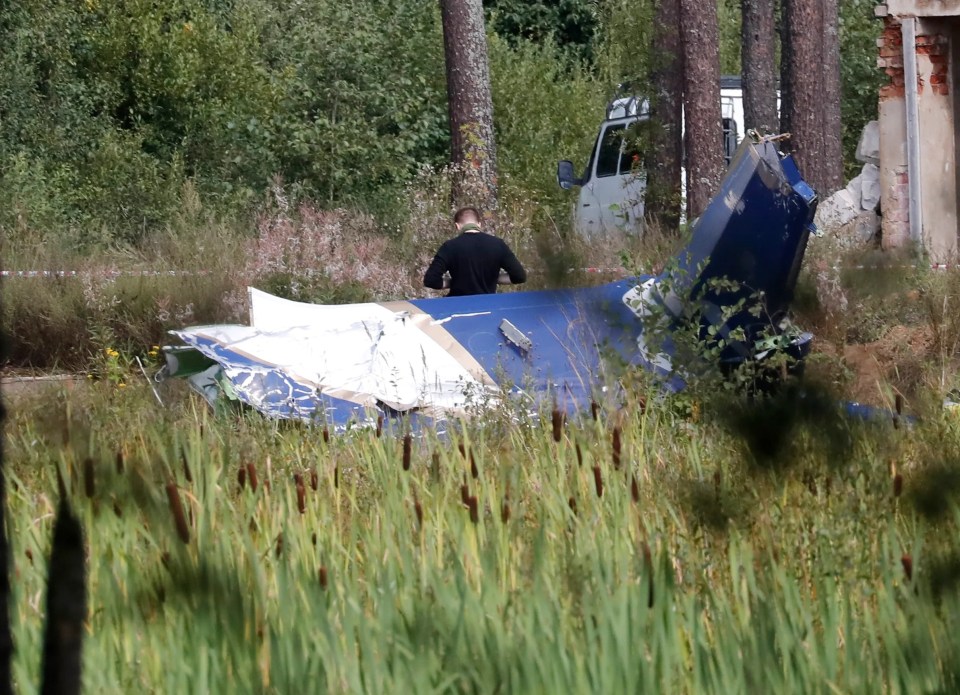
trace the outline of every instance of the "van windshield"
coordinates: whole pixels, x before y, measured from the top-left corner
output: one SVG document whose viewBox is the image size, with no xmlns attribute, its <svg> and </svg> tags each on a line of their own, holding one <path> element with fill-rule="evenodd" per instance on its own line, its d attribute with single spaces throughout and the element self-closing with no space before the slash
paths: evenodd
<svg viewBox="0 0 960 695">
<path fill-rule="evenodd" d="M 597 158 L 596 177 L 606 177 L 621 174 L 629 174 L 635 161 L 638 160 L 638 154 L 635 144 L 635 138 L 629 137 L 625 124 L 615 124 L 607 127 L 603 134 Z"/>
</svg>

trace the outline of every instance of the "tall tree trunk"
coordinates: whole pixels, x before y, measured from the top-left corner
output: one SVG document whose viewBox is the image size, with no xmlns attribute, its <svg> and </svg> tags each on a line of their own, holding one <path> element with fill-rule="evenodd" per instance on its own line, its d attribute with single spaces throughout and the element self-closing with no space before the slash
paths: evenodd
<svg viewBox="0 0 960 695">
<path fill-rule="evenodd" d="M 795 152 L 798 165 L 805 178 L 817 191 L 822 192 L 828 188 L 824 173 L 823 102 L 823 13 L 822 0 L 785 0 L 785 28 L 789 49 L 789 58 L 785 63 L 785 80 L 789 93 L 789 103 L 786 112 L 791 134 L 791 149 Z"/>
<path fill-rule="evenodd" d="M 823 164 L 824 188 L 820 193 L 825 197 L 844 186 L 841 117 L 840 103 L 841 99 L 840 51 L 838 28 L 838 0 L 822 0 L 823 22 L 823 50 L 822 54 L 823 78 L 822 98 L 823 116 Z"/>
<path fill-rule="evenodd" d="M 683 146 L 682 102 L 683 88 L 683 49 L 680 33 L 680 0 L 658 0 L 655 12 L 655 24 L 659 29 L 654 36 L 654 61 L 652 76 L 653 96 L 651 106 L 651 135 L 645 165 L 647 173 L 647 188 L 645 194 L 645 212 L 664 229 L 675 230 L 679 227 L 681 198 L 681 181 Z"/>
<path fill-rule="evenodd" d="M 716 0 L 680 0 L 684 63 L 684 100 L 688 219 L 692 219 L 702 213 L 711 198 L 718 190 L 724 167 L 720 102 L 719 37 Z"/>
<path fill-rule="evenodd" d="M 776 89 L 776 58 L 775 7 L 774 0 L 742 0 L 742 23 L 741 44 L 743 100 L 745 128 L 754 128 L 766 133 L 776 133 L 779 128 Z"/>
<path fill-rule="evenodd" d="M 453 202 L 456 207 L 469 204 L 481 207 L 485 215 L 492 215 L 497 207 L 496 155 L 493 122 L 493 110 L 482 0 L 440 0 L 444 40 L 450 129 L 451 133 L 451 162 L 459 169 L 454 178 Z"/>
</svg>

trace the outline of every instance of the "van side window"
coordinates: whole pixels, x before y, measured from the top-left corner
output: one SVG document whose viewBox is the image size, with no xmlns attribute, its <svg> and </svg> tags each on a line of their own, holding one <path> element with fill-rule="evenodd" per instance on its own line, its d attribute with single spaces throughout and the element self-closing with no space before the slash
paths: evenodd
<svg viewBox="0 0 960 695">
<path fill-rule="evenodd" d="M 607 177 L 617 174 L 626 127 L 622 124 L 610 125 L 603 134 L 598 154 L 596 171 L 598 177 Z"/>
</svg>

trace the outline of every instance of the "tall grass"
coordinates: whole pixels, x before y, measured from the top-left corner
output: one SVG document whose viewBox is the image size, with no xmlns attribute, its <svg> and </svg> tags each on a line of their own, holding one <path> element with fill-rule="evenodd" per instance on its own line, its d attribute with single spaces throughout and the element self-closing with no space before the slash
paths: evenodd
<svg viewBox="0 0 960 695">
<path fill-rule="evenodd" d="M 195 399 L 168 392 L 168 409 L 158 409 L 147 387 L 133 383 L 122 390 L 101 383 L 67 397 L 20 403 L 9 429 L 10 531 L 13 557 L 15 672 L 20 692 L 32 692 L 37 679 L 45 570 L 60 468 L 89 541 L 90 606 L 84 656 L 86 691 L 381 692 L 947 692 L 956 687 L 960 606 L 957 593 L 957 421 L 946 416 L 909 428 L 851 423 L 830 412 L 789 423 L 787 439 L 758 447 L 764 420 L 748 409 L 738 418 L 721 417 L 708 401 L 694 411 L 673 400 L 628 401 L 622 410 L 555 424 L 549 412 L 539 421 L 469 421 L 443 440 L 428 433 L 411 441 L 407 471 L 404 436 L 366 431 L 325 441 L 322 430 L 244 416 L 215 420 Z M 619 468 L 614 459 L 614 427 L 619 427 Z"/>
</svg>

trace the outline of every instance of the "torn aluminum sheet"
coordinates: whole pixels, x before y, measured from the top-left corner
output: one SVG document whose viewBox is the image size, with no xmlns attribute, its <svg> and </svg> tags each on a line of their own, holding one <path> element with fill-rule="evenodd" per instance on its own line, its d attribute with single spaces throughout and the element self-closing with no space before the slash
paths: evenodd
<svg viewBox="0 0 960 695">
<path fill-rule="evenodd" d="M 493 405 L 505 398 L 519 399 L 533 408 L 546 401 L 570 412 L 586 409 L 605 385 L 613 384 L 624 365 L 641 367 L 658 375 L 667 390 L 684 388 L 683 375 L 673 366 L 670 330 L 688 320 L 691 301 L 702 331 L 725 339 L 718 359 L 727 365 L 760 358 L 775 345 L 800 360 L 808 352 L 811 336 L 793 329 L 786 318 L 816 207 L 816 194 L 802 179 L 791 157 L 779 154 L 774 137 L 742 143 L 715 198 L 694 225 L 690 242 L 661 275 L 619 281 L 597 287 L 345 305 L 313 305 L 284 300 L 250 288 L 250 325 L 205 325 L 171 332 L 186 345 L 166 348 L 169 375 L 190 377 L 209 399 L 219 385 L 227 387 L 235 398 L 269 416 L 317 422 L 341 428 L 402 414 L 436 421 Z M 667 316 L 665 334 L 647 335 L 650 315 Z M 740 308 L 748 297 L 760 302 L 759 313 Z"/>
</svg>

